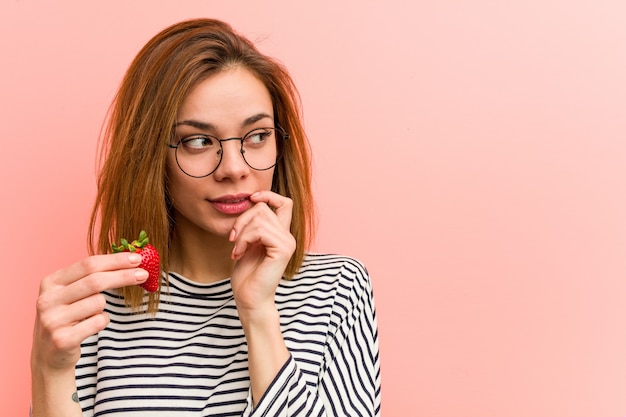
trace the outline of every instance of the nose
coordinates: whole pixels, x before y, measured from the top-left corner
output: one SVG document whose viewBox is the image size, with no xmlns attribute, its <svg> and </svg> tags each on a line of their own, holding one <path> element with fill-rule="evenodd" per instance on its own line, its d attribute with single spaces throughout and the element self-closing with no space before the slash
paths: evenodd
<svg viewBox="0 0 626 417">
<path fill-rule="evenodd" d="M 222 141 L 221 156 L 221 162 L 213 174 L 217 181 L 222 181 L 228 179 L 236 179 L 245 178 L 250 172 L 250 168 L 246 163 L 241 152 L 241 140 L 227 140 Z"/>
</svg>

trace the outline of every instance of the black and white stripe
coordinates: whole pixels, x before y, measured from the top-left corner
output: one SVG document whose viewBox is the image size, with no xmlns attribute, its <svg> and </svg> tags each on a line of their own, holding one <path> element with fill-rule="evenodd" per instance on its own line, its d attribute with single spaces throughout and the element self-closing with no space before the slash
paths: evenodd
<svg viewBox="0 0 626 417">
<path fill-rule="evenodd" d="M 280 312 L 282 333 L 291 355 L 255 409 L 252 408 L 247 361 L 247 344 L 238 316 L 229 280 L 208 284 L 198 284 L 173 273 L 169 277 L 169 293 L 164 293 L 156 317 L 132 313 L 115 293 L 106 293 L 107 309 L 111 319 L 109 327 L 83 342 L 81 358 L 76 368 L 78 392 L 84 416 L 124 415 L 128 417 L 217 416 L 380 416 L 380 375 L 377 326 L 371 284 L 365 268 L 356 260 L 344 256 L 308 254 L 300 271 L 291 281 L 282 280 L 276 292 L 276 304 Z"/>
</svg>

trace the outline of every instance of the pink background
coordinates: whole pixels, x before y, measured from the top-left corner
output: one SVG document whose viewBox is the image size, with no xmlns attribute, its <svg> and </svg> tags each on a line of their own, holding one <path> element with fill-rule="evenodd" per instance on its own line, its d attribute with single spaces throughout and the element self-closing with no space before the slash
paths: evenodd
<svg viewBox="0 0 626 417">
<path fill-rule="evenodd" d="M 86 226 L 93 196 L 96 139 L 108 105 L 126 67 L 141 46 L 164 26 L 189 17 L 208 16 L 227 20 L 288 66 L 301 90 L 306 122 L 315 154 L 315 187 L 320 220 L 316 250 L 352 254 L 365 262 L 373 278 L 378 311 L 383 372 L 383 416 L 395 416 L 626 416 L 626 5 L 622 0 L 541 0 L 313 1 L 192 1 L 118 0 L 105 2 L 4 0 L 0 6 L 0 155 L 2 290 L 0 294 L 0 409 L 5 416 L 26 415 L 29 401 L 29 352 L 37 284 L 44 275 L 84 256 Z"/>
</svg>

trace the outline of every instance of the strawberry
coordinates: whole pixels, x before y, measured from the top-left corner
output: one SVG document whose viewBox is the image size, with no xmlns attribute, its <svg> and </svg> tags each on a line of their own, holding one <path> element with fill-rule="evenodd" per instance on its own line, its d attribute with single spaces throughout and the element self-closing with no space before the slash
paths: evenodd
<svg viewBox="0 0 626 417">
<path fill-rule="evenodd" d="M 158 252 L 155 247 L 150 244 L 146 232 L 142 229 L 138 239 L 130 243 L 124 238 L 120 239 L 120 245 L 112 244 L 113 253 L 124 252 L 136 252 L 142 254 L 142 260 L 139 267 L 146 270 L 149 275 L 147 280 L 143 283 L 139 285 L 149 292 L 154 292 L 159 288 L 160 274 L 160 257 Z"/>
</svg>

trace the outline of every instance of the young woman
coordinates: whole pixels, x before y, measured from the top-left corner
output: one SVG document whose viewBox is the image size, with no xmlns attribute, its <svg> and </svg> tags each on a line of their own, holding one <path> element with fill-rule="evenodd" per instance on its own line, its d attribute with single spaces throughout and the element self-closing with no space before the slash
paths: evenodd
<svg viewBox="0 0 626 417">
<path fill-rule="evenodd" d="M 313 226 L 308 142 L 301 123 L 297 91 L 285 69 L 219 20 L 199 19 L 176 24 L 159 33 L 142 49 L 130 67 L 113 104 L 103 142 L 103 160 L 90 231 L 92 255 L 41 280 L 32 352 L 32 416 L 52 417 L 120 415 L 127 416 L 376 416 L 380 414 L 380 375 L 377 330 L 370 279 L 361 263 L 348 257 L 306 253 Z M 136 236 L 144 229 L 161 256 L 162 277 L 158 291 L 147 294 L 139 285 L 148 278 L 138 253 L 110 253 L 111 243 Z"/>
</svg>

